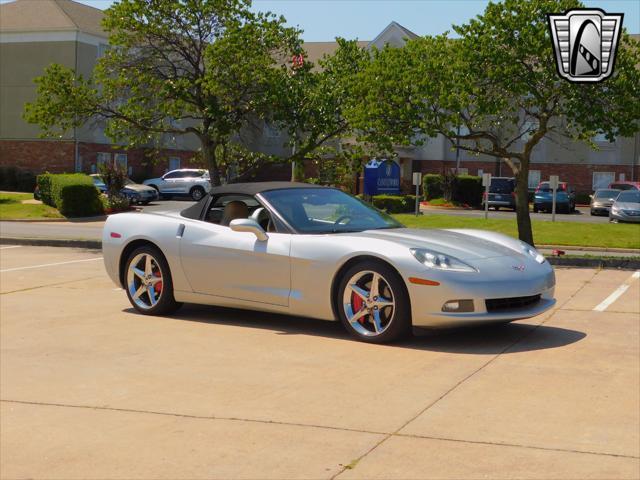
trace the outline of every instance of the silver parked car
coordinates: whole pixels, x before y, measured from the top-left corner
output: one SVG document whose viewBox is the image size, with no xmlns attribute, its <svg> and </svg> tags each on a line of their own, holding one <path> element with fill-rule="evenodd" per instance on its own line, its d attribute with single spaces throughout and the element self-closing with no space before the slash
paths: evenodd
<svg viewBox="0 0 640 480">
<path fill-rule="evenodd" d="M 620 192 L 610 209 L 609 218 L 611 222 L 625 222 L 640 223 L 640 190 L 627 190 Z"/>
<path fill-rule="evenodd" d="M 608 215 L 611 206 L 620 192 L 620 190 L 612 189 L 597 189 L 592 196 L 591 194 L 590 209 L 590 213 L 592 216 L 597 215 Z"/>
<path fill-rule="evenodd" d="M 166 198 L 176 196 L 187 196 L 196 201 L 202 199 L 211 188 L 209 174 L 207 170 L 199 169 L 180 169 L 168 172 L 161 177 L 144 180 L 143 184 L 155 188 L 161 196 Z"/>
<path fill-rule="evenodd" d="M 141 204 L 146 205 L 150 202 L 158 199 L 158 192 L 151 187 L 136 183 L 126 177 L 124 187 L 120 190 L 120 194 L 124 196 L 128 199 L 130 204 Z M 102 178 L 99 174 L 91 174 L 90 176 L 97 189 L 102 193 L 106 193 L 107 187 Z"/>
<path fill-rule="evenodd" d="M 169 314 L 186 302 L 276 312 L 342 322 L 350 333 L 362 341 L 389 342 L 409 333 L 412 328 L 508 322 L 538 315 L 554 306 L 554 268 L 530 245 L 502 234 L 470 229 L 409 229 L 373 207 L 338 189 L 286 182 L 245 183 L 214 187 L 207 196 L 182 212 L 150 213 L 125 213 L 109 217 L 103 230 L 103 259 L 110 278 L 124 289 L 133 307 L 143 314 Z"/>
</svg>

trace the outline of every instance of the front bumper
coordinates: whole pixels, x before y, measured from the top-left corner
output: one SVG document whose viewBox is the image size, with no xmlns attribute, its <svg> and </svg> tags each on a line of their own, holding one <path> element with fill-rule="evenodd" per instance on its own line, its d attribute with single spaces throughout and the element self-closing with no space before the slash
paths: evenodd
<svg viewBox="0 0 640 480">
<path fill-rule="evenodd" d="M 634 215 L 626 213 L 622 210 L 615 211 L 611 210 L 609 214 L 610 219 L 616 220 L 620 222 L 640 223 L 640 214 Z"/>
<path fill-rule="evenodd" d="M 477 274 L 451 273 L 449 282 L 441 281 L 440 286 L 430 286 L 407 284 L 411 300 L 413 327 L 442 328 L 496 322 L 506 322 L 533 317 L 543 313 L 554 306 L 555 275 L 549 263 L 539 264 L 527 263 L 526 274 L 518 272 L 514 275 L 504 270 L 504 264 L 494 259 L 488 259 L 481 262 L 487 267 Z M 487 311 L 486 300 L 534 296 L 540 294 L 540 300 L 525 307 L 491 311 Z M 446 312 L 441 310 L 444 304 L 454 300 L 473 300 L 473 311 L 468 313 Z M 502 270 L 503 274 L 494 273 Z"/>
</svg>

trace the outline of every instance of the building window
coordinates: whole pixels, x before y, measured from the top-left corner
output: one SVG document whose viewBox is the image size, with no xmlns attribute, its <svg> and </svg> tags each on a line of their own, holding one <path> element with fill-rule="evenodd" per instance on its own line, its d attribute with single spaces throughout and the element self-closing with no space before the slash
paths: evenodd
<svg viewBox="0 0 640 480">
<path fill-rule="evenodd" d="M 612 143 L 606 137 L 605 133 L 598 133 L 592 137 L 593 142 L 597 144 L 610 144 L 615 142 L 616 140 L 615 135 Z"/>
<path fill-rule="evenodd" d="M 100 43 L 98 46 L 98 58 L 100 58 L 104 56 L 109 47 L 109 45 Z"/>
<path fill-rule="evenodd" d="M 111 155 L 110 153 L 102 152 L 98 152 L 97 155 L 97 162 L 96 162 L 98 167 L 103 164 L 109 164 L 111 161 Z"/>
<path fill-rule="evenodd" d="M 528 174 L 528 187 L 529 189 L 533 189 L 537 187 L 539 185 L 541 177 L 541 172 L 538 170 L 530 170 Z"/>
<path fill-rule="evenodd" d="M 626 174 L 624 173 L 620 173 L 619 176 L 619 181 L 624 182 L 626 179 Z"/>
<path fill-rule="evenodd" d="M 482 169 L 478 169 L 477 171 L 477 175 L 478 177 L 482 177 L 484 173 L 484 170 Z"/>
<path fill-rule="evenodd" d="M 114 165 L 116 165 L 122 169 L 126 171 L 127 171 L 127 164 L 128 158 L 127 154 L 121 153 L 117 153 L 114 157 Z"/>
<path fill-rule="evenodd" d="M 615 172 L 593 172 L 593 181 L 592 186 L 594 191 L 595 190 L 604 188 L 608 188 L 609 184 L 615 181 Z"/>
<path fill-rule="evenodd" d="M 180 169 L 181 159 L 178 157 L 169 157 L 169 171 L 176 170 Z"/>
</svg>

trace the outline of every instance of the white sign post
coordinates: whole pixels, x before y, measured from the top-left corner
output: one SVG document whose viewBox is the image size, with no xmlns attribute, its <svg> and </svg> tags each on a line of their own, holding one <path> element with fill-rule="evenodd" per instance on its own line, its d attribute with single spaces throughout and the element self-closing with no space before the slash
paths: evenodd
<svg viewBox="0 0 640 480">
<path fill-rule="evenodd" d="M 485 200 L 484 208 L 485 212 L 484 218 L 488 220 L 488 212 L 489 192 L 489 188 L 491 184 L 491 180 L 492 176 L 491 173 L 483 173 L 482 178 L 482 184 L 485 188 L 484 196 Z"/>
<path fill-rule="evenodd" d="M 551 175 L 550 177 L 549 184 L 552 190 L 552 222 L 555 222 L 556 210 L 556 195 L 559 184 L 559 177 L 556 175 Z"/>
<path fill-rule="evenodd" d="M 416 195 L 415 204 L 415 214 L 417 217 L 420 213 L 420 187 L 422 179 L 422 173 L 420 172 L 414 172 L 413 175 L 413 185 L 415 185 L 416 189 L 415 197 Z"/>
</svg>

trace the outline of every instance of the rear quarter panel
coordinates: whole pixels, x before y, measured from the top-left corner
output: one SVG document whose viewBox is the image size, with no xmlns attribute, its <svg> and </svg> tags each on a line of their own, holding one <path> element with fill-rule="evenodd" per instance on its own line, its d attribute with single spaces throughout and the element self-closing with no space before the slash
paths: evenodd
<svg viewBox="0 0 640 480">
<path fill-rule="evenodd" d="M 120 261 L 127 246 L 137 241 L 145 241 L 153 244 L 161 250 L 169 265 L 175 290 L 191 290 L 182 270 L 179 253 L 180 245 L 180 240 L 177 235 L 179 225 L 185 223 L 181 217 L 168 216 L 157 214 L 133 213 L 122 213 L 110 216 L 104 226 L 102 243 L 104 261 L 107 272 L 116 285 L 121 286 L 119 275 Z"/>
</svg>

